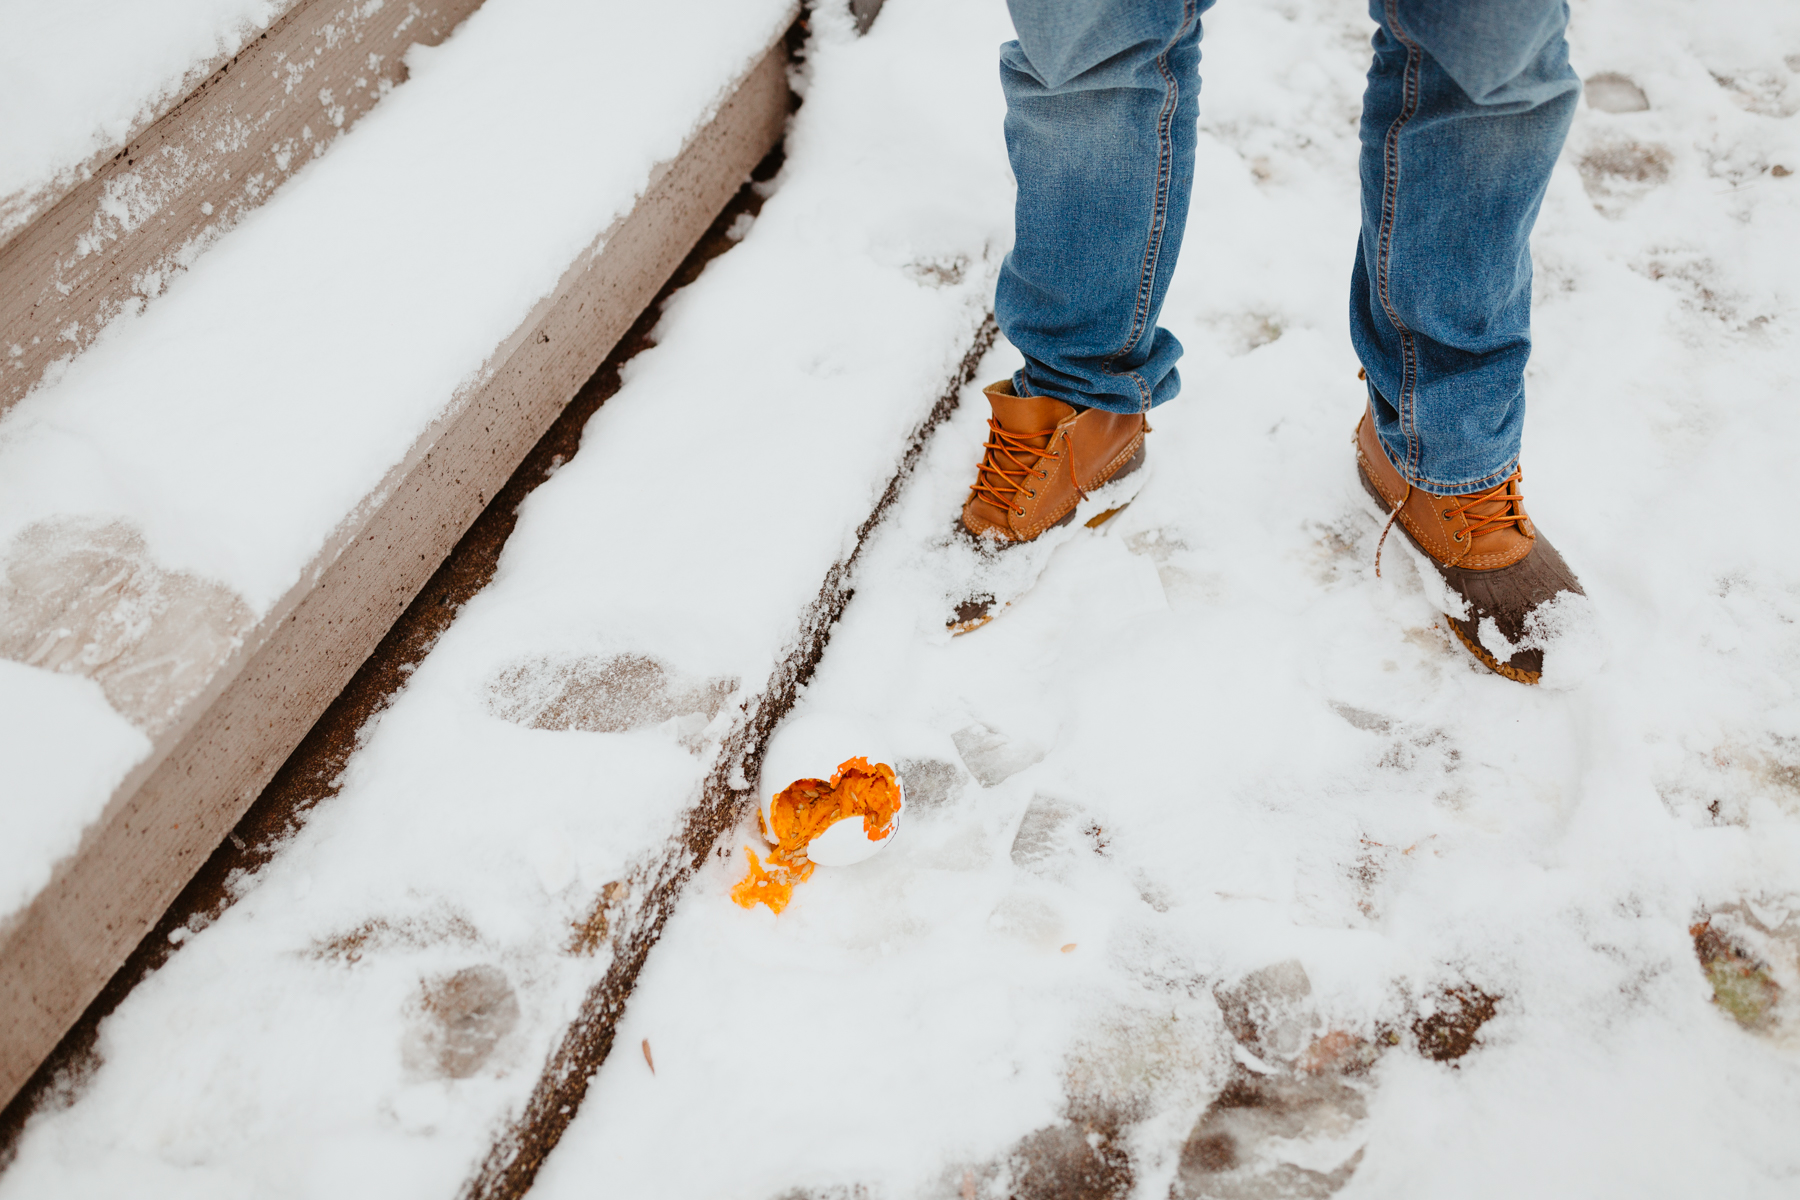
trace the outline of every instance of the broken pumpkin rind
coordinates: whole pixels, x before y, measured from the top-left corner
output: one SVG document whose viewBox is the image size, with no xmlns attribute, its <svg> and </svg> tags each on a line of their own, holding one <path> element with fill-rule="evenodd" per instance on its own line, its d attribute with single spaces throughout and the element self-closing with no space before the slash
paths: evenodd
<svg viewBox="0 0 1800 1200">
<path fill-rule="evenodd" d="M 751 870 L 732 890 L 731 899 L 744 908 L 763 903 L 778 915 L 790 901 L 794 886 L 810 877 L 815 867 L 805 853 L 813 840 L 839 821 L 861 816 L 866 837 L 877 843 L 890 835 L 901 806 L 901 792 L 892 767 L 884 763 L 870 764 L 866 757 L 854 757 L 841 763 L 830 781 L 808 778 L 792 782 L 772 799 L 766 820 L 759 809 L 758 819 L 761 832 L 775 847 L 764 863 L 746 846 Z"/>
</svg>

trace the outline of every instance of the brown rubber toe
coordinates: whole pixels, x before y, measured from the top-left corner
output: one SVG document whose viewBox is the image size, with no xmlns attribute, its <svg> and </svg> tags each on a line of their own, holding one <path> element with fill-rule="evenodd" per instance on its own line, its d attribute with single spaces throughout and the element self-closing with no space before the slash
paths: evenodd
<svg viewBox="0 0 1800 1200">
<path fill-rule="evenodd" d="M 1373 419 L 1365 412 L 1355 434 L 1360 481 L 1388 518 L 1433 565 L 1449 590 L 1466 604 L 1467 617 L 1445 614 L 1453 632 L 1469 651 L 1490 670 L 1521 683 L 1537 684 L 1543 671 L 1542 623 L 1532 619 L 1561 593 L 1585 594 L 1572 570 L 1525 513 L 1518 471 L 1496 487 L 1462 495 L 1438 496 L 1408 484 L 1391 463 L 1375 434 Z M 1500 639 L 1482 638 L 1482 623 L 1491 622 Z M 1503 639 L 1504 658 L 1484 643 Z"/>
</svg>

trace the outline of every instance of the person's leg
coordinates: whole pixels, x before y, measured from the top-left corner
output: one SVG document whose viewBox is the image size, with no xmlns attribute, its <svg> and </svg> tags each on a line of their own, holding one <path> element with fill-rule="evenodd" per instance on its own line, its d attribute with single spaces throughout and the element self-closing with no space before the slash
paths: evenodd
<svg viewBox="0 0 1800 1200">
<path fill-rule="evenodd" d="M 1362 124 L 1363 231 L 1352 286 L 1352 337 L 1369 379 L 1369 409 L 1357 428 L 1356 451 L 1362 484 L 1406 538 L 1426 556 L 1443 586 L 1447 625 L 1479 661 L 1497 673 L 1525 684 L 1557 679 L 1569 685 L 1597 663 L 1590 610 L 1577 577 L 1525 512 L 1518 460 L 1524 409 L 1523 375 L 1530 348 L 1530 233 L 1581 88 L 1567 61 L 1565 0 L 1371 0 L 1378 29 Z"/>
<path fill-rule="evenodd" d="M 1178 253 L 1187 213 L 1196 139 L 1200 16 L 1213 0 L 1008 0 L 1018 39 L 1001 47 L 1001 78 L 1007 100 L 1006 139 L 1017 184 L 1015 244 L 1002 266 L 996 297 L 997 324 L 1027 362 L 1012 382 L 1019 396 L 1045 395 L 1073 405 L 1139 414 L 1177 394 L 1180 343 L 1156 321 Z"/>
<path fill-rule="evenodd" d="M 1567 59 L 1565 0 L 1371 0 L 1371 14 L 1378 22 L 1361 126 L 1362 231 L 1350 294 L 1352 341 L 1367 372 L 1376 436 L 1406 483 L 1437 495 L 1466 494 L 1502 483 L 1517 466 L 1525 405 L 1523 375 L 1530 348 L 1530 234 L 1577 102 L 1580 84 Z"/>
</svg>

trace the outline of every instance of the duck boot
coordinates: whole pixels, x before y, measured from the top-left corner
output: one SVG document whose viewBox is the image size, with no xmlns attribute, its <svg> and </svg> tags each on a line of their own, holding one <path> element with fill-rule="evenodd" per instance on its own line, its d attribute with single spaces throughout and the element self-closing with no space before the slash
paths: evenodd
<svg viewBox="0 0 1800 1200">
<path fill-rule="evenodd" d="M 1010 543 L 1030 542 L 1050 528 L 1071 523 L 1083 496 L 1135 471 L 1144 461 L 1144 439 L 1148 428 L 1143 414 L 1119 414 L 1097 409 L 1081 409 L 1047 396 L 1019 397 L 1008 379 L 984 389 L 992 408 L 989 439 L 960 520 L 965 530 L 976 537 Z"/>
<path fill-rule="evenodd" d="M 1356 430 L 1355 443 L 1361 483 L 1389 520 L 1382 540 L 1396 522 L 1410 542 L 1429 560 L 1447 588 L 1446 608 L 1462 607 L 1463 613 L 1445 612 L 1452 630 L 1467 649 L 1488 669 L 1517 682 L 1537 684 L 1542 676 L 1545 645 L 1558 634 L 1559 620 L 1550 608 L 1561 594 L 1585 595 L 1572 570 L 1524 512 L 1519 470 L 1495 487 L 1469 494 L 1436 496 L 1407 483 L 1391 463 L 1377 437 L 1372 418 L 1366 411 Z M 1375 562 L 1379 574 L 1380 544 Z"/>
</svg>

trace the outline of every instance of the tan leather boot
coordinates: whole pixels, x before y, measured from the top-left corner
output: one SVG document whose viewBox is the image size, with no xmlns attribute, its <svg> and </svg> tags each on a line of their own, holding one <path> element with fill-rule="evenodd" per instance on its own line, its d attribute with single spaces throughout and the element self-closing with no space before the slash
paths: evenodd
<svg viewBox="0 0 1800 1200">
<path fill-rule="evenodd" d="M 1466 616 L 1445 613 L 1452 630 L 1469 651 L 1490 670 L 1522 683 L 1537 684 L 1543 669 L 1543 620 L 1533 618 L 1561 593 L 1584 594 L 1573 572 L 1525 513 L 1518 470 L 1496 487 L 1465 495 L 1436 496 L 1408 484 L 1391 463 L 1377 438 L 1372 417 L 1366 411 L 1356 430 L 1355 442 L 1361 482 L 1389 519 L 1431 561 L 1450 593 L 1466 607 Z"/>
<path fill-rule="evenodd" d="M 1073 520 L 1082 495 L 1133 471 L 1144 462 L 1144 436 L 1149 430 L 1142 414 L 1116 414 L 1096 409 L 1080 410 L 1047 396 L 1018 397 L 1009 379 L 984 388 L 993 410 L 985 453 L 961 517 L 968 533 L 1013 542 L 1031 541 L 1050 528 Z"/>
</svg>

